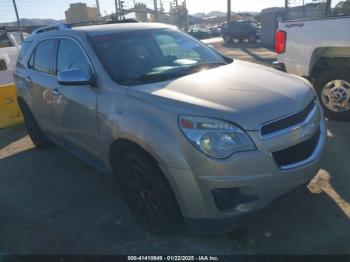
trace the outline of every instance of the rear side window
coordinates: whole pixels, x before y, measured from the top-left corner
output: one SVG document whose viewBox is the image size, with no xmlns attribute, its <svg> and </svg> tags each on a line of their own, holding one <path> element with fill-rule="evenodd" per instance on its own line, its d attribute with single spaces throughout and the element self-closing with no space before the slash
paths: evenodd
<svg viewBox="0 0 350 262">
<path fill-rule="evenodd" d="M 45 40 L 39 43 L 36 48 L 35 51 L 33 65 L 33 69 L 37 71 L 45 73 L 54 75 L 55 73 L 55 60 L 56 40 L 54 39 L 48 39 L 50 40 Z"/>
<path fill-rule="evenodd" d="M 61 39 L 59 42 L 58 54 L 57 59 L 57 72 L 59 72 L 63 70 L 74 69 L 79 69 L 83 71 L 86 75 L 88 77 L 92 76 L 92 71 L 89 62 L 86 57 L 81 47 L 75 41 L 68 39 Z"/>
</svg>

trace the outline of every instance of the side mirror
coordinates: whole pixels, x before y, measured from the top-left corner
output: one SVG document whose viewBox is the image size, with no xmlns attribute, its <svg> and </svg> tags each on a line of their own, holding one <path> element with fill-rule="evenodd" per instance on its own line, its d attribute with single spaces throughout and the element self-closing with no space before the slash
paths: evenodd
<svg viewBox="0 0 350 262">
<path fill-rule="evenodd" d="M 64 70 L 59 72 L 58 75 L 58 83 L 62 85 L 91 85 L 93 84 L 93 80 L 88 77 L 81 69 L 67 69 L 69 70 Z"/>
</svg>

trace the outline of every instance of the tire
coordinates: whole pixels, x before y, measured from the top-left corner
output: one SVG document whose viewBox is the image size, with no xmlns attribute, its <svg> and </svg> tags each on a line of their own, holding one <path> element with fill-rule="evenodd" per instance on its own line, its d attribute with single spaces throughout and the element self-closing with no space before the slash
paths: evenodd
<svg viewBox="0 0 350 262">
<path fill-rule="evenodd" d="M 141 149 L 136 148 L 126 152 L 122 157 L 121 162 L 121 171 L 117 177 L 120 182 L 122 191 L 126 202 L 131 212 L 135 219 L 141 226 L 145 230 L 154 234 L 159 234 L 168 233 L 181 226 L 182 217 L 176 199 L 168 182 L 155 161 Z"/>
<path fill-rule="evenodd" d="M 249 35 L 248 38 L 248 43 L 256 43 L 257 41 L 257 36 L 255 35 Z"/>
<path fill-rule="evenodd" d="M 228 34 L 225 34 L 223 37 L 224 42 L 227 44 L 233 43 L 232 42 L 233 38 Z"/>
<path fill-rule="evenodd" d="M 349 69 L 337 67 L 323 72 L 314 80 L 315 88 L 317 92 L 325 112 L 325 116 L 332 120 L 343 121 L 350 121 L 350 80 Z"/>
<path fill-rule="evenodd" d="M 28 134 L 31 139 L 33 143 L 38 149 L 42 150 L 46 150 L 51 148 L 55 145 L 45 136 L 27 105 L 22 101 L 19 101 L 19 106 L 22 112 L 24 119 L 24 124 Z"/>
</svg>

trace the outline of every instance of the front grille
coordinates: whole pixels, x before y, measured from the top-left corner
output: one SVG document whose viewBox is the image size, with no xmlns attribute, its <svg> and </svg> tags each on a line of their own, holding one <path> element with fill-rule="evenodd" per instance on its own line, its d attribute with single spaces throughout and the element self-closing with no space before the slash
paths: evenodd
<svg viewBox="0 0 350 262">
<path fill-rule="evenodd" d="M 281 167 L 290 165 L 298 163 L 308 159 L 312 155 L 316 148 L 321 134 L 320 128 L 318 128 L 314 135 L 309 139 L 303 142 L 285 149 L 273 152 L 272 155 L 274 158 L 277 164 Z"/>
<path fill-rule="evenodd" d="M 279 131 L 293 126 L 302 123 L 307 117 L 313 109 L 315 105 L 315 101 L 313 100 L 305 109 L 296 114 L 287 117 L 268 124 L 262 126 L 261 131 L 260 131 L 262 136 L 265 136 Z"/>
</svg>

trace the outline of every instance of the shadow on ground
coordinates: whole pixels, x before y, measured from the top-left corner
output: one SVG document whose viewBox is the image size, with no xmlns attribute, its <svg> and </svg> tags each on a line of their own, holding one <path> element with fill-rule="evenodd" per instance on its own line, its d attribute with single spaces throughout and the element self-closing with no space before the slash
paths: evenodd
<svg viewBox="0 0 350 262">
<path fill-rule="evenodd" d="M 0 150 L 1 150 L 7 146 L 21 138 L 25 137 L 26 135 L 26 131 L 20 126 L 21 127 L 17 127 L 10 129 L 0 129 Z"/>
</svg>

